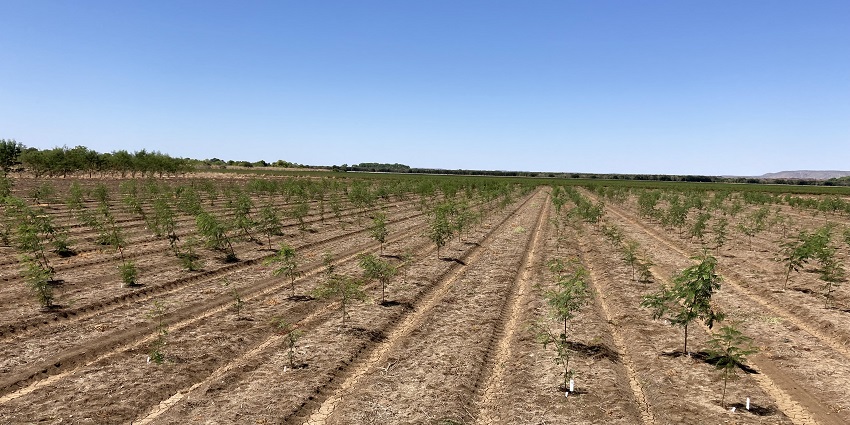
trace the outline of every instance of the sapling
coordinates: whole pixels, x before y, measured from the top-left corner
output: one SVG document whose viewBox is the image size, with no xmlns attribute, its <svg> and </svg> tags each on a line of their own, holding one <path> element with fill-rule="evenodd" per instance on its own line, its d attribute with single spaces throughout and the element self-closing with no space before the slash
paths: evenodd
<svg viewBox="0 0 850 425">
<path fill-rule="evenodd" d="M 570 368 L 570 360 L 573 352 L 570 347 L 570 344 L 565 333 L 561 333 L 557 335 L 551 331 L 545 322 L 539 322 L 532 325 L 532 329 L 536 340 L 546 348 L 551 345 L 555 351 L 555 356 L 554 360 L 557 365 L 563 366 L 563 384 L 560 390 L 565 391 L 569 388 L 568 383 L 575 376 L 575 371 Z"/>
<path fill-rule="evenodd" d="M 241 319 L 241 312 L 244 305 L 244 301 L 235 285 L 231 286 L 231 283 L 228 279 L 224 279 L 221 284 L 223 288 L 230 288 L 230 294 L 233 299 L 233 307 L 236 314 L 237 320 Z"/>
<path fill-rule="evenodd" d="M 721 405 L 726 408 L 725 401 L 725 397 L 728 381 L 736 379 L 737 375 L 735 370 L 745 364 L 748 356 L 757 353 L 758 349 L 752 346 L 752 339 L 744 335 L 733 325 L 728 325 L 720 328 L 719 332 L 713 334 L 713 338 L 708 341 L 709 349 L 708 348 L 709 359 L 722 374 L 723 386 L 721 401 Z"/>
<path fill-rule="evenodd" d="M 164 349 L 166 345 L 166 339 L 168 332 L 168 328 L 164 320 L 167 309 L 166 305 L 160 301 L 155 301 L 147 316 L 151 320 L 155 322 L 156 332 L 156 336 L 149 348 L 148 362 L 154 361 L 152 362 L 159 364 L 163 363 L 165 359 Z"/>
<path fill-rule="evenodd" d="M 188 271 L 200 271 L 203 267 L 203 261 L 201 261 L 199 256 L 196 251 L 196 248 L 200 242 L 195 238 L 190 236 L 183 244 L 182 248 L 178 248 L 176 256 L 177 256 L 182 266 Z"/>
<path fill-rule="evenodd" d="M 723 246 L 728 239 L 728 220 L 724 217 L 719 217 L 714 223 L 711 229 L 713 234 L 713 241 L 715 249 L 716 254 L 720 254 L 721 247 Z"/>
<path fill-rule="evenodd" d="M 334 255 L 330 252 L 325 251 L 322 255 L 322 263 L 325 269 L 324 272 L 326 278 L 329 279 L 333 274 L 335 270 L 336 266 L 334 263 Z"/>
<path fill-rule="evenodd" d="M 288 245 L 282 244 L 276 254 L 263 262 L 264 265 L 281 264 L 278 268 L 273 271 L 273 276 L 278 276 L 282 275 L 290 279 L 292 297 L 295 297 L 295 281 L 302 273 L 296 269 L 298 266 L 296 258 L 296 253 L 295 249 Z"/>
<path fill-rule="evenodd" d="M 286 348 L 287 346 L 287 355 L 290 368 L 295 368 L 295 350 L 297 342 L 303 334 L 297 327 L 296 325 L 290 323 L 282 318 L 276 318 L 273 322 L 273 326 L 275 327 L 278 334 L 284 337 Z"/>
<path fill-rule="evenodd" d="M 385 304 L 386 300 L 385 298 L 386 288 L 390 281 L 398 272 L 397 268 L 390 263 L 389 261 L 383 260 L 371 254 L 366 254 L 361 256 L 360 257 L 359 265 L 363 268 L 364 277 L 369 280 L 378 280 L 381 284 L 382 293 L 381 304 Z"/>
<path fill-rule="evenodd" d="M 380 255 L 383 255 L 383 246 L 385 242 L 388 235 L 387 225 L 386 220 L 386 216 L 383 212 L 375 213 L 370 231 L 371 237 L 380 243 Z"/>
<path fill-rule="evenodd" d="M 207 247 L 226 253 L 226 261 L 231 262 L 238 261 L 228 233 L 229 228 L 210 213 L 202 211 L 196 217 L 196 224 L 198 229 L 198 233 L 206 240 Z"/>
<path fill-rule="evenodd" d="M 50 282 L 53 277 L 53 271 L 34 258 L 28 255 L 24 255 L 21 259 L 24 265 L 23 275 L 25 280 L 33 291 L 38 301 L 41 306 L 42 310 L 49 310 L 53 305 L 53 288 Z"/>
<path fill-rule="evenodd" d="M 367 294 L 362 290 L 363 280 L 346 275 L 333 274 L 327 281 L 321 284 L 313 291 L 313 295 L 317 298 L 326 299 L 339 299 L 341 305 L 342 315 L 342 325 L 344 326 L 348 316 L 347 311 L 347 305 L 353 301 L 358 301 L 363 302 L 368 298 Z"/>
<path fill-rule="evenodd" d="M 812 243 L 812 235 L 804 230 L 794 237 L 781 243 L 780 257 L 775 260 L 785 264 L 785 276 L 784 280 L 783 291 L 787 288 L 788 283 L 790 279 L 791 272 L 798 272 L 814 255 L 815 243 Z"/>
<path fill-rule="evenodd" d="M 555 289 L 547 291 L 544 295 L 551 309 L 552 315 L 555 319 L 563 322 L 564 334 L 566 336 L 568 322 L 589 300 L 590 294 L 587 285 L 587 271 L 574 260 L 572 260 L 565 264 L 558 259 L 549 263 L 551 268 L 556 275 Z"/>
<path fill-rule="evenodd" d="M 446 204 L 436 206 L 431 214 L 432 216 L 428 235 L 431 241 L 434 242 L 437 248 L 437 258 L 440 259 L 440 249 L 448 243 L 452 233 L 452 226 L 449 219 L 451 209 L 451 205 Z"/>
<path fill-rule="evenodd" d="M 636 264 L 639 282 L 651 282 L 653 278 L 651 267 L 655 264 L 645 255 L 643 255 Z"/>
<path fill-rule="evenodd" d="M 689 234 L 692 238 L 696 238 L 702 243 L 704 243 L 704 239 L 705 233 L 707 227 L 707 223 L 711 216 L 708 212 L 700 212 L 696 216 L 692 225 L 689 230 Z"/>
<path fill-rule="evenodd" d="M 267 238 L 267 246 L 271 248 L 271 236 L 278 236 L 282 234 L 281 218 L 277 211 L 271 204 L 267 204 L 259 211 L 259 219 L 257 222 L 257 227 Z"/>
<path fill-rule="evenodd" d="M 720 289 L 721 277 L 715 273 L 717 261 L 714 257 L 704 253 L 702 256 L 691 258 L 700 262 L 674 275 L 672 287 L 662 286 L 658 292 L 643 297 L 641 307 L 653 309 L 653 319 L 667 318 L 672 325 L 684 327 L 684 345 L 683 352 L 688 356 L 687 345 L 689 324 L 696 319 L 702 319 L 708 327 L 712 328 L 714 323 L 723 320 L 724 314 L 715 310 L 711 303 L 711 298 L 714 292 Z"/>
<path fill-rule="evenodd" d="M 125 286 L 130 287 L 135 286 L 138 275 L 138 269 L 133 261 L 128 260 L 123 262 L 118 267 L 123 282 Z"/>
<path fill-rule="evenodd" d="M 635 280 L 637 279 L 636 273 L 637 271 L 637 266 L 640 261 L 638 254 L 639 243 L 637 241 L 629 239 L 622 247 L 622 251 L 623 259 L 631 268 L 632 272 L 632 279 Z"/>
</svg>

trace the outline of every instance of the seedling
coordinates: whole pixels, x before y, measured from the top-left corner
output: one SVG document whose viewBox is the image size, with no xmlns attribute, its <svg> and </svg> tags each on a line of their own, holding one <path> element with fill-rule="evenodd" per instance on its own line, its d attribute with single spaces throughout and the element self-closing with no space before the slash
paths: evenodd
<svg viewBox="0 0 850 425">
<path fill-rule="evenodd" d="M 131 287 L 136 285 L 136 280 L 138 276 L 138 269 L 133 261 L 127 260 L 118 266 L 119 271 L 121 275 L 122 281 L 126 287 Z"/>
<path fill-rule="evenodd" d="M 398 272 L 397 268 L 395 267 L 388 261 L 378 258 L 371 254 L 361 255 L 359 264 L 363 269 L 365 278 L 369 280 L 378 280 L 381 284 L 382 293 L 381 304 L 386 302 L 385 296 L 386 288 L 390 281 Z"/>
<path fill-rule="evenodd" d="M 387 225 L 386 220 L 386 216 L 382 211 L 374 215 L 372 226 L 370 230 L 371 237 L 380 243 L 380 255 L 383 255 L 383 246 L 385 242 L 388 235 Z"/>
<path fill-rule="evenodd" d="M 231 282 L 227 279 L 224 279 L 221 284 L 225 288 L 230 288 L 230 294 L 233 299 L 233 307 L 236 314 L 237 320 L 241 318 L 241 312 L 244 305 L 244 301 L 241 296 L 238 290 L 235 286 L 231 286 Z"/>
<path fill-rule="evenodd" d="M 288 322 L 282 318 L 277 318 L 273 321 L 273 325 L 276 329 L 278 334 L 284 337 L 285 344 L 287 349 L 287 355 L 290 368 L 295 368 L 295 350 L 297 342 L 303 334 L 303 332 L 297 329 L 297 326 Z"/>
<path fill-rule="evenodd" d="M 671 287 L 662 286 L 657 293 L 644 296 L 640 307 L 653 309 L 653 319 L 658 319 L 666 316 L 672 325 L 684 327 L 684 344 L 683 353 L 689 355 L 687 350 L 688 330 L 689 324 L 696 319 L 703 319 L 704 323 L 711 328 L 716 321 L 721 321 L 724 315 L 712 307 L 711 302 L 712 293 L 720 289 L 721 277 L 714 272 L 717 262 L 715 258 L 704 253 L 701 257 L 692 257 L 700 263 L 688 268 L 673 276 L 673 283 Z"/>
<path fill-rule="evenodd" d="M 53 271 L 45 266 L 40 262 L 28 255 L 24 255 L 21 259 L 25 267 L 23 272 L 24 278 L 33 291 L 36 298 L 41 306 L 42 310 L 48 310 L 53 307 L 53 288 L 51 282 L 53 275 Z"/>
<path fill-rule="evenodd" d="M 168 307 L 163 303 L 159 301 L 155 301 L 153 307 L 149 310 L 148 315 L 149 320 L 154 321 L 156 328 L 156 336 L 150 346 L 149 351 L 148 362 L 153 362 L 159 364 L 163 363 L 165 359 L 165 355 L 164 350 L 167 344 L 166 338 L 168 333 L 168 328 L 165 322 L 165 315 Z"/>
<path fill-rule="evenodd" d="M 316 298 L 329 299 L 339 299 L 341 305 L 342 315 L 342 325 L 344 326 L 348 317 L 347 310 L 347 305 L 353 301 L 365 301 L 368 297 L 366 293 L 362 290 L 363 280 L 345 275 L 333 274 L 327 281 L 316 288 L 313 293 Z"/>
<path fill-rule="evenodd" d="M 297 270 L 298 265 L 296 259 L 296 253 L 295 249 L 283 243 L 276 254 L 263 262 L 264 265 L 270 265 L 278 263 L 281 266 L 273 271 L 273 276 L 278 276 L 282 275 L 290 279 L 291 287 L 291 296 L 295 298 L 295 281 L 302 273 Z"/>
<path fill-rule="evenodd" d="M 563 366 L 563 384 L 560 390 L 565 391 L 569 388 L 568 383 L 575 375 L 575 371 L 570 368 L 570 362 L 573 352 L 570 348 L 570 344 L 565 333 L 561 333 L 556 335 L 551 331 L 545 322 L 540 322 L 532 325 L 532 329 L 534 333 L 536 341 L 543 344 L 544 348 L 548 348 L 551 345 L 555 352 L 555 356 L 554 360 L 557 365 Z"/>
<path fill-rule="evenodd" d="M 180 261 L 181 265 L 188 271 L 200 271 L 203 267 L 203 261 L 200 260 L 199 256 L 196 252 L 196 247 L 199 243 L 197 239 L 193 237 L 189 237 L 184 243 L 182 249 L 178 249 L 176 255 Z"/>
<path fill-rule="evenodd" d="M 725 399 L 727 384 L 730 379 L 733 380 L 737 378 L 736 372 L 737 368 L 744 365 L 748 356 L 757 353 L 758 349 L 752 346 L 752 338 L 745 336 L 733 325 L 728 325 L 720 328 L 719 332 L 713 334 L 713 338 L 708 341 L 709 347 L 709 361 L 714 363 L 715 367 L 722 372 L 723 386 L 721 401 L 721 405 L 726 409 Z"/>
</svg>

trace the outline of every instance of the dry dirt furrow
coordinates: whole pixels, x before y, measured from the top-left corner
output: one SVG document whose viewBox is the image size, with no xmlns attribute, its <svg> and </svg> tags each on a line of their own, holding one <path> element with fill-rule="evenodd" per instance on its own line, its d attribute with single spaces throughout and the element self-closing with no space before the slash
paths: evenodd
<svg viewBox="0 0 850 425">
<path fill-rule="evenodd" d="M 115 332 L 101 338 L 97 341 L 88 341 L 86 346 L 66 350 L 60 354 L 46 359 L 34 365 L 29 365 L 23 370 L 17 371 L 0 383 L 0 394 L 6 394 L 34 384 L 50 375 L 62 373 L 76 368 L 83 364 L 90 364 L 116 351 L 123 350 L 133 342 L 145 338 L 154 332 L 153 326 L 149 324 L 143 327 Z M 221 311 L 232 303 L 232 296 L 225 294 L 203 303 L 196 304 L 169 315 L 165 322 L 172 326 L 177 323 L 186 324 L 208 316 L 207 311 Z M 276 279 L 268 279 L 243 290 L 242 297 L 245 301 L 270 293 L 286 283 Z M 377 243 L 368 243 L 342 254 L 347 259 L 374 248 Z M 307 265 L 305 272 L 305 277 L 318 273 L 323 267 L 320 261 Z M 422 230 L 420 225 L 393 237 L 390 241 L 405 239 L 408 235 Z M 353 234 L 364 232 L 359 230 Z M 131 302 L 138 302 L 132 298 Z"/>
<path fill-rule="evenodd" d="M 588 269 L 590 285 L 595 293 L 594 300 L 602 310 L 607 329 L 611 334 L 618 351 L 622 353 L 620 358 L 632 391 L 632 395 L 640 410 L 641 420 L 644 425 L 652 425 L 657 423 L 654 413 L 644 390 L 644 385 L 636 372 L 637 368 L 633 359 L 634 355 L 631 351 L 625 337 L 619 330 L 614 316 L 607 300 L 610 295 L 602 287 L 596 267 L 590 265 Z M 577 239 L 581 253 L 589 252 L 581 237 Z M 583 262 L 588 265 L 592 260 L 586 256 L 582 256 Z"/>
<path fill-rule="evenodd" d="M 70 309 L 65 309 L 53 312 L 48 316 L 35 317 L 31 319 L 18 319 L 15 324 L 10 324 L 0 327 L 0 340 L 5 340 L 12 336 L 24 333 L 28 334 L 70 320 L 79 320 L 113 310 L 129 303 L 137 303 L 163 293 L 175 290 L 187 285 L 219 277 L 237 270 L 255 266 L 275 254 L 268 253 L 259 257 L 223 266 L 216 269 L 201 272 L 164 283 L 129 290 L 129 292 Z M 295 247 L 300 251 L 320 249 L 320 247 L 355 235 L 368 233 L 369 229 L 359 229 Z M 418 212 L 398 218 L 388 225 L 396 225 L 422 217 L 423 213 Z M 409 229 L 403 233 L 409 233 Z"/>
<path fill-rule="evenodd" d="M 534 198 L 541 198 L 541 192 L 539 188 L 534 197 L 529 197 L 527 201 L 510 216 L 490 233 L 486 241 L 473 248 L 467 257 L 463 259 L 465 265 L 454 269 L 440 280 L 436 287 L 417 305 L 414 313 L 409 315 L 369 354 L 368 358 L 358 364 L 347 374 L 346 379 L 337 386 L 335 390 L 324 399 L 318 407 L 312 410 L 312 414 L 300 423 L 312 425 L 324 424 L 333 417 L 337 409 L 346 397 L 350 396 L 381 364 L 385 364 L 390 353 L 403 347 L 411 338 L 412 332 L 420 332 L 427 319 L 429 325 L 433 325 L 435 307 L 440 305 L 455 286 L 456 282 L 467 273 L 471 266 L 479 262 L 480 257 L 488 251 L 487 246 L 492 243 L 490 238 L 504 232 L 509 218 L 518 217 L 520 212 L 526 209 L 529 201 Z M 349 418 L 345 421 L 354 419 Z"/>
<path fill-rule="evenodd" d="M 497 328 L 497 344 L 487 353 L 492 353 L 487 364 L 492 365 L 492 369 L 479 388 L 478 394 L 471 405 L 471 409 L 477 409 L 475 422 L 479 424 L 495 424 L 504 422 L 500 418 L 495 416 L 493 407 L 503 395 L 504 377 L 508 370 L 512 357 L 512 347 L 514 338 L 519 328 L 523 306 L 527 304 L 526 299 L 531 296 L 532 277 L 536 269 L 541 267 L 542 254 L 541 249 L 541 242 L 550 212 L 550 203 L 547 195 L 543 209 L 539 217 L 532 236 L 525 250 L 525 255 L 519 269 L 521 272 L 517 275 L 502 312 L 504 326 Z"/>
</svg>

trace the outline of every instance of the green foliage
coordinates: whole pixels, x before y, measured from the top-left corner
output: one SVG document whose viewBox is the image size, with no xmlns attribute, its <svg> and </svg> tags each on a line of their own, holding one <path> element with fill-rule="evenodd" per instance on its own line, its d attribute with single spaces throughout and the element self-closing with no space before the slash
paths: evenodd
<svg viewBox="0 0 850 425">
<path fill-rule="evenodd" d="M 696 238 L 702 242 L 704 238 L 707 227 L 707 222 L 711 217 L 710 213 L 702 212 L 697 214 L 689 230 L 689 234 L 692 238 Z"/>
<path fill-rule="evenodd" d="M 255 224 L 251 214 L 254 207 L 253 200 L 245 193 L 240 191 L 231 195 L 228 199 L 227 203 L 232 212 L 232 227 L 238 230 L 241 235 L 248 240 L 254 240 L 253 236 L 251 232 Z"/>
<path fill-rule="evenodd" d="M 635 280 L 637 279 L 637 275 L 636 275 L 638 263 L 640 263 L 640 258 L 638 252 L 640 246 L 638 242 L 634 240 L 628 240 L 622 247 L 622 256 L 627 265 L 629 265 L 632 270 L 632 279 Z"/>
<path fill-rule="evenodd" d="M 178 248 L 176 254 L 182 266 L 188 271 L 200 271 L 203 267 L 203 263 L 196 251 L 196 248 L 200 242 L 195 238 L 190 236 L 183 244 L 182 248 Z"/>
<path fill-rule="evenodd" d="M 278 276 L 282 275 L 290 279 L 292 296 L 295 297 L 295 281 L 302 273 L 296 269 L 298 266 L 296 258 L 296 253 L 295 249 L 288 245 L 282 244 L 275 255 L 265 260 L 262 264 L 267 265 L 278 264 L 281 266 L 273 271 L 273 276 Z"/>
<path fill-rule="evenodd" d="M 45 266 L 39 261 L 28 255 L 22 255 L 21 260 L 24 265 L 23 275 L 24 279 L 33 291 L 36 298 L 39 303 L 44 310 L 50 309 L 53 305 L 53 288 L 51 284 L 53 277 L 53 270 Z"/>
<path fill-rule="evenodd" d="M 334 263 L 334 255 L 330 252 L 325 251 L 322 255 L 322 263 L 325 268 L 324 273 L 326 278 L 330 278 L 334 272 L 336 267 Z"/>
<path fill-rule="evenodd" d="M 709 362 L 714 363 L 715 367 L 722 372 L 723 386 L 721 405 L 725 408 L 725 397 L 728 381 L 736 378 L 736 370 L 746 363 L 747 357 L 758 352 L 758 349 L 752 346 L 752 339 L 744 335 L 733 325 L 721 327 L 718 333 L 713 333 L 713 338 L 708 341 Z"/>
<path fill-rule="evenodd" d="M 385 242 L 388 235 L 387 225 L 386 220 L 386 215 L 382 212 L 377 212 L 373 218 L 372 227 L 371 225 L 370 231 L 371 237 L 380 243 L 380 254 L 383 255 L 383 245 Z"/>
<path fill-rule="evenodd" d="M 613 224 L 610 225 L 604 224 L 600 227 L 603 236 L 611 243 L 616 246 L 618 246 L 623 242 L 624 236 L 622 230 Z"/>
<path fill-rule="evenodd" d="M 279 335 L 283 336 L 287 350 L 287 355 L 290 368 L 295 368 L 295 351 L 297 342 L 303 334 L 303 332 L 297 329 L 296 325 L 290 323 L 282 318 L 275 318 L 273 321 L 273 325 Z"/>
<path fill-rule="evenodd" d="M 259 218 L 256 224 L 258 230 L 262 233 L 267 236 L 267 243 L 268 247 L 271 247 L 271 236 L 278 236 L 282 235 L 282 231 L 281 218 L 275 207 L 271 204 L 267 204 L 259 211 Z"/>
<path fill-rule="evenodd" d="M 397 268 L 390 263 L 389 261 L 381 259 L 371 254 L 364 254 L 360 256 L 359 264 L 363 268 L 364 276 L 367 280 L 377 280 L 381 283 L 382 291 L 381 304 L 386 302 L 385 296 L 386 288 L 390 281 L 398 272 Z"/>
<path fill-rule="evenodd" d="M 135 286 L 138 275 L 138 269 L 133 261 L 124 261 L 118 267 L 123 282 L 126 287 Z"/>
<path fill-rule="evenodd" d="M 588 303 L 590 295 L 587 284 L 588 272 L 575 260 L 569 260 L 565 262 L 559 259 L 552 259 L 548 264 L 549 268 L 556 276 L 555 289 L 546 291 L 544 295 L 551 309 L 552 317 L 563 323 L 565 335 L 567 332 L 567 324 L 583 306 Z"/>
<path fill-rule="evenodd" d="M 196 224 L 199 234 L 205 241 L 206 247 L 225 253 L 227 261 L 236 261 L 237 258 L 228 234 L 229 227 L 208 212 L 202 211 L 196 216 Z"/>
<path fill-rule="evenodd" d="M 551 345 L 555 352 L 555 356 L 554 360 L 556 364 L 563 367 L 563 383 L 561 389 L 566 391 L 570 379 L 575 375 L 575 371 L 570 368 L 570 360 L 573 354 L 573 351 L 565 333 L 556 334 L 551 331 L 545 322 L 539 322 L 532 325 L 532 330 L 537 342 L 543 344 L 545 350 Z"/>
<path fill-rule="evenodd" d="M 313 292 L 314 297 L 322 299 L 338 299 L 341 305 L 342 315 L 342 323 L 344 327 L 347 317 L 347 306 L 354 301 L 365 301 L 368 297 L 362 288 L 364 282 L 360 279 L 346 275 L 332 274 L 327 281 L 319 285 Z"/>
<path fill-rule="evenodd" d="M 310 209 L 310 205 L 307 199 L 302 200 L 302 201 L 295 203 L 292 207 L 289 212 L 291 216 L 295 219 L 298 224 L 299 231 L 306 232 L 308 228 L 305 218 L 309 213 Z"/>
<path fill-rule="evenodd" d="M 724 217 L 718 217 L 715 221 L 711 229 L 713 234 L 713 241 L 716 253 L 719 254 L 721 247 L 725 244 L 728 239 L 728 220 Z"/>
<path fill-rule="evenodd" d="M 149 348 L 148 362 L 153 362 L 157 364 L 162 364 L 165 360 L 165 355 L 164 350 L 167 344 L 166 338 L 168 334 L 168 328 L 165 322 L 165 318 L 167 310 L 167 306 L 163 303 L 159 301 L 155 301 L 148 313 L 148 319 L 155 322 L 156 336 Z"/>
<path fill-rule="evenodd" d="M 682 326 L 684 330 L 684 345 L 683 352 L 687 354 L 688 325 L 696 319 L 702 319 L 709 328 L 713 327 L 714 322 L 722 320 L 724 315 L 714 309 L 711 303 L 711 298 L 714 292 L 720 289 L 721 277 L 715 273 L 717 261 L 713 256 L 705 254 L 692 258 L 700 262 L 676 274 L 673 278 L 673 285 L 669 287 L 663 286 L 654 294 L 644 296 L 640 306 L 653 309 L 653 319 L 658 319 L 664 317 L 674 326 Z"/>
<path fill-rule="evenodd" d="M 430 240 L 435 243 L 437 250 L 437 257 L 440 258 L 440 249 L 445 246 L 450 239 L 453 232 L 453 227 L 449 218 L 453 213 L 454 207 L 452 203 L 447 202 L 436 205 L 430 214 L 430 222 L 428 235 Z"/>
<path fill-rule="evenodd" d="M 771 211 L 766 207 L 762 207 L 747 216 L 743 222 L 738 225 L 739 231 L 748 237 L 750 247 L 752 247 L 752 237 L 753 237 L 766 229 L 768 216 Z"/>
<path fill-rule="evenodd" d="M 19 158 L 23 150 L 23 145 L 13 139 L 8 140 L 4 139 L 0 139 L 0 170 L 2 170 L 4 177 L 16 165 L 19 163 Z"/>
</svg>

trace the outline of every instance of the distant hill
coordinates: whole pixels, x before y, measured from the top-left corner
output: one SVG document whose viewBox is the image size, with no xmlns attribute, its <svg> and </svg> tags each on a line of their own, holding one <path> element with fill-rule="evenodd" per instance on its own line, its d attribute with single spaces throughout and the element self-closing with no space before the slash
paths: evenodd
<svg viewBox="0 0 850 425">
<path fill-rule="evenodd" d="M 798 170 L 796 171 L 784 171 L 773 173 L 768 173 L 761 176 L 758 178 L 769 179 L 798 179 L 825 180 L 843 177 L 850 176 L 850 171 L 824 170 Z"/>
</svg>

